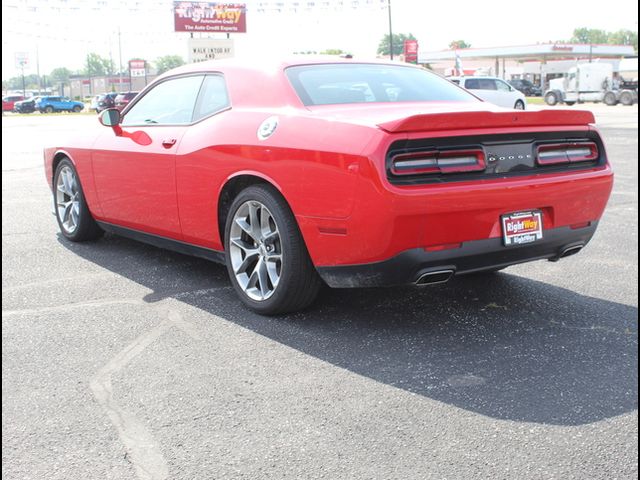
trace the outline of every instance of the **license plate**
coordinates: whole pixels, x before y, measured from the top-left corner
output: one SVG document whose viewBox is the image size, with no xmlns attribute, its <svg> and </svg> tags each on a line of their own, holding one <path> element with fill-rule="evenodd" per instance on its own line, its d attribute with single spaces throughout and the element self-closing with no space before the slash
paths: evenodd
<svg viewBox="0 0 640 480">
<path fill-rule="evenodd" d="M 506 214 L 501 217 L 502 221 L 503 239 L 505 246 L 509 246 L 526 244 L 534 242 L 543 238 L 542 214 L 538 211 L 529 211 L 527 212 L 521 212 Z"/>
</svg>

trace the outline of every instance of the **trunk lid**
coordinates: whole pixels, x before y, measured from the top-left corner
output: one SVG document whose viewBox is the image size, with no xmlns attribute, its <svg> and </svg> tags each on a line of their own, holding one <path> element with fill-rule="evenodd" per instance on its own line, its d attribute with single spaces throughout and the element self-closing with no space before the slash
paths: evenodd
<svg viewBox="0 0 640 480">
<path fill-rule="evenodd" d="M 592 113 L 588 111 L 563 109 L 531 111 L 508 110 L 483 102 L 471 103 L 451 102 L 392 104 L 346 105 L 313 107 L 309 108 L 316 114 L 330 118 L 333 120 L 377 127 L 391 133 L 405 133 L 425 131 L 459 130 L 485 128 L 534 127 L 557 126 L 587 126 L 596 122 Z"/>
</svg>

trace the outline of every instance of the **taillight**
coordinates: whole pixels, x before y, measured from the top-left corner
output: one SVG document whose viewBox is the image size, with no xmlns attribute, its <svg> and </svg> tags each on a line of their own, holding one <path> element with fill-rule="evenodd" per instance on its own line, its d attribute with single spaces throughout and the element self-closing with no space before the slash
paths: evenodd
<svg viewBox="0 0 640 480">
<path fill-rule="evenodd" d="M 391 172 L 395 175 L 409 175 L 428 174 L 451 173 L 482 171 L 486 168 L 484 151 L 478 149 L 472 149 L 470 150 L 452 150 L 438 151 L 438 150 L 397 155 L 393 157 L 391 164 Z"/>
<path fill-rule="evenodd" d="M 580 162 L 594 161 L 598 159 L 599 154 L 597 145 L 592 142 L 578 142 L 574 143 L 554 144 L 540 145 L 537 147 L 536 156 L 537 163 L 541 165 L 551 165 Z"/>
</svg>

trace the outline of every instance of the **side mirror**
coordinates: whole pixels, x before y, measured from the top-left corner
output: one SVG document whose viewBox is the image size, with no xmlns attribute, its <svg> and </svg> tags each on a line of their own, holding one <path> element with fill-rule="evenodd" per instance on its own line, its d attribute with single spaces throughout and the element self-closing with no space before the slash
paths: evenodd
<svg viewBox="0 0 640 480">
<path fill-rule="evenodd" d="M 102 111 L 99 117 L 99 121 L 102 125 L 110 127 L 117 127 L 121 120 L 121 116 L 120 111 L 114 108 L 110 108 Z"/>
</svg>

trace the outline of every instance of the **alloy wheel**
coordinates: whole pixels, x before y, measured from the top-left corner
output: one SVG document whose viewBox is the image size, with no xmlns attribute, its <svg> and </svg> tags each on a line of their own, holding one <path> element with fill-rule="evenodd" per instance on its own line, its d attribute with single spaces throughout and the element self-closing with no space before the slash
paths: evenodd
<svg viewBox="0 0 640 480">
<path fill-rule="evenodd" d="M 61 225 L 67 234 L 73 234 L 78 227 L 80 211 L 80 196 L 78 182 L 74 171 L 68 166 L 64 166 L 60 171 L 57 178 L 56 193 L 56 208 L 58 217 Z"/>
<path fill-rule="evenodd" d="M 251 200 L 242 204 L 235 212 L 231 226 L 229 241 L 229 251 L 232 269 L 239 286 L 248 297 L 256 301 L 263 301 L 271 297 L 275 291 L 282 275 L 283 253 L 279 229 L 272 214 L 266 206 L 260 202 Z"/>
</svg>

